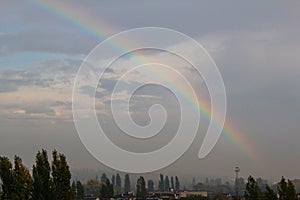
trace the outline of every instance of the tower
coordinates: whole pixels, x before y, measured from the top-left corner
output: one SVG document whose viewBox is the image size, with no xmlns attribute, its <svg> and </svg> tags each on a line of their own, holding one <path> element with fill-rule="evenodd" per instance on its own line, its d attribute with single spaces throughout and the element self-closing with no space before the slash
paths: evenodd
<svg viewBox="0 0 300 200">
<path fill-rule="evenodd" d="M 235 184 L 236 194 L 236 199 L 238 200 L 239 199 L 238 196 L 238 174 L 240 170 L 240 168 L 239 167 L 235 167 L 235 170 L 234 170 L 236 174 Z"/>
</svg>

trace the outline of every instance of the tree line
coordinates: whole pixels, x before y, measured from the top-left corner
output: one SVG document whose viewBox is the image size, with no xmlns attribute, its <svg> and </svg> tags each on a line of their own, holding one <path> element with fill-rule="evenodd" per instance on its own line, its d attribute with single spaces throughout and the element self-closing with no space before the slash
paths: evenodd
<svg viewBox="0 0 300 200">
<path fill-rule="evenodd" d="M 32 175 L 30 172 L 24 165 L 21 158 L 17 156 L 14 157 L 14 163 L 11 162 L 8 157 L 0 157 L 0 168 L 1 190 L 0 196 L 1 200 L 25 200 L 29 199 L 36 200 L 49 200 L 53 199 L 60 200 L 82 199 L 84 191 L 83 186 L 80 181 L 73 182 L 71 186 L 71 173 L 65 155 L 54 150 L 52 153 L 52 160 L 50 164 L 49 161 L 47 151 L 43 149 L 36 154 L 35 163 L 32 168 Z"/>
<path fill-rule="evenodd" d="M 249 176 L 247 180 L 245 193 L 244 194 L 245 199 L 248 200 L 295 200 L 297 199 L 295 187 L 292 181 L 290 180 L 286 180 L 283 176 L 280 181 L 277 185 L 274 191 L 268 184 L 265 185 L 265 189 L 263 192 L 262 190 L 259 186 L 255 179 L 251 176 Z"/>
</svg>

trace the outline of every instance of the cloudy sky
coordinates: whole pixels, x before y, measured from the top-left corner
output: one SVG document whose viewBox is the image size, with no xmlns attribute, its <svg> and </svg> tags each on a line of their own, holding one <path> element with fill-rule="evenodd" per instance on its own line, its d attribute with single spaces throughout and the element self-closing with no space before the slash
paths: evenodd
<svg viewBox="0 0 300 200">
<path fill-rule="evenodd" d="M 74 124 L 72 112 L 72 92 L 76 74 L 82 62 L 95 46 L 108 37 L 121 31 L 141 27 L 162 27 L 177 30 L 193 38 L 203 45 L 218 66 L 225 85 L 227 97 L 227 110 L 226 123 L 230 130 L 223 132 L 216 146 L 206 158 L 199 160 L 197 155 L 207 127 L 207 122 L 200 123 L 199 133 L 191 147 L 180 159 L 170 166 L 158 172 L 200 177 L 234 177 L 233 168 L 238 165 L 241 169 L 241 175 L 245 177 L 250 174 L 271 179 L 278 179 L 283 175 L 290 178 L 300 178 L 299 146 L 300 136 L 300 73 L 299 58 L 300 46 L 299 1 L 253 1 L 249 2 L 229 1 L 224 2 L 192 1 L 187 2 L 171 1 L 153 1 L 149 2 L 133 1 L 128 2 L 65 1 L 13 1 L 1 1 L 0 15 L 0 154 L 12 157 L 16 154 L 21 156 L 26 164 L 30 167 L 34 160 L 33 155 L 43 147 L 50 151 L 55 148 L 67 155 L 70 165 L 74 168 L 92 168 L 110 170 L 91 156 L 80 141 Z M 190 81 L 199 98 L 210 99 L 203 79 L 194 72 L 192 66 L 168 53 L 155 50 L 141 50 L 133 54 L 129 54 L 119 58 L 104 75 L 96 91 L 96 106 L 98 117 L 111 140 L 122 148 L 137 152 L 144 152 L 162 147 L 171 140 L 180 120 L 178 102 L 172 92 L 156 85 L 149 85 L 139 89 L 131 99 L 131 112 L 133 120 L 138 124 L 146 126 L 149 122 L 148 110 L 152 105 L 158 103 L 165 107 L 168 115 L 165 126 L 160 134 L 148 141 L 141 141 L 123 136 L 111 117 L 110 104 L 110 96 L 117 81 L 138 56 L 144 65 L 147 60 L 172 65 Z M 129 84 L 147 79 L 134 73 L 120 84 Z M 172 43 L 171 47 L 179 47 L 192 54 L 188 44 Z M 88 94 L 92 88 L 82 86 L 83 98 L 90 98 Z M 116 98 L 122 99 L 124 94 L 121 90 Z M 174 84 L 182 84 L 174 79 Z"/>
</svg>

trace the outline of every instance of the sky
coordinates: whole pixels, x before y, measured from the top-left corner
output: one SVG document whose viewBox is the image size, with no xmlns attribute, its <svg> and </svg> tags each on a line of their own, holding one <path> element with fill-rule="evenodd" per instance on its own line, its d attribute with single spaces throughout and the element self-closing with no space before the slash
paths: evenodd
<svg viewBox="0 0 300 200">
<path fill-rule="evenodd" d="M 171 29 L 181 32 L 196 40 L 205 48 L 218 67 L 226 89 L 227 109 L 225 128 L 213 150 L 203 159 L 198 159 L 197 155 L 208 126 L 206 119 L 201 120 L 198 134 L 191 146 L 184 155 L 171 165 L 152 174 L 162 173 L 175 174 L 184 177 L 215 177 L 234 178 L 234 167 L 239 166 L 243 177 L 250 175 L 276 180 L 283 176 L 290 178 L 300 178 L 299 144 L 300 138 L 300 78 L 299 54 L 300 50 L 299 1 L 251 1 L 247 2 L 233 1 L 190 1 L 186 2 L 174 1 L 79 1 L 62 1 L 13 0 L 1 2 L 0 13 L 0 154 L 12 157 L 17 154 L 22 157 L 25 164 L 30 168 L 34 162 L 34 154 L 43 147 L 49 151 L 57 149 L 66 155 L 72 168 L 82 168 L 99 169 L 111 172 L 115 171 L 100 163 L 88 152 L 78 136 L 74 123 L 72 112 L 72 93 L 76 74 L 83 61 L 98 44 L 114 34 L 130 29 L 142 27 L 159 27 Z M 107 137 L 122 148 L 135 152 L 146 152 L 162 147 L 173 138 L 180 120 L 180 111 L 176 97 L 170 90 L 154 84 L 139 88 L 130 100 L 130 112 L 134 121 L 143 126 L 149 123 L 148 111 L 152 104 L 162 104 L 168 115 L 164 129 L 149 141 L 134 139 L 123 135 L 113 120 L 110 108 L 110 96 L 121 74 L 128 71 L 137 57 L 141 65 L 151 61 L 170 64 L 188 79 L 195 90 L 197 97 L 209 102 L 209 94 L 203 78 L 193 70 L 191 64 L 167 52 L 145 49 L 120 57 L 105 73 L 97 88 L 95 105 L 98 117 L 107 133 Z M 133 73 L 120 83 L 128 87 L 133 83 L 146 81 L 149 74 L 143 76 Z M 167 46 L 183 50 L 191 56 L 194 52 L 187 43 L 169 43 L 165 40 L 160 41 Z M 82 99 L 89 99 L 90 88 L 87 84 L 82 90 Z M 125 91 L 118 91 L 116 102 L 124 100 Z M 166 73 L 160 78 L 167 81 L 170 76 Z M 170 85 L 183 83 L 174 79 Z M 116 46 L 123 48 L 122 44 Z"/>
</svg>

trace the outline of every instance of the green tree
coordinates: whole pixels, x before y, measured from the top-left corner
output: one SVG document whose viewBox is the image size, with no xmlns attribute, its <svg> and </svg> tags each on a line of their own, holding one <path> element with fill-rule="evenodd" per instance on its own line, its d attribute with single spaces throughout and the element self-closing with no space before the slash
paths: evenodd
<svg viewBox="0 0 300 200">
<path fill-rule="evenodd" d="M 246 184 L 245 198 L 248 200 L 256 200 L 263 199 L 263 195 L 257 183 L 253 177 L 251 176 L 248 177 L 248 182 Z"/>
<path fill-rule="evenodd" d="M 165 179 L 165 191 L 168 191 L 170 187 L 170 184 L 168 176 L 166 176 Z"/>
<path fill-rule="evenodd" d="M 101 182 L 96 179 L 91 179 L 87 181 L 86 186 L 86 192 L 87 194 L 91 194 L 96 197 L 99 197 L 100 196 L 101 188 Z"/>
<path fill-rule="evenodd" d="M 116 178 L 114 174 L 113 173 L 111 180 L 113 186 L 117 185 L 116 184 Z"/>
<path fill-rule="evenodd" d="M 150 179 L 149 181 L 148 179 L 147 187 L 148 185 L 148 190 L 149 192 L 153 192 L 154 190 L 154 181 Z"/>
<path fill-rule="evenodd" d="M 277 200 L 278 199 L 276 194 L 267 184 L 265 187 L 265 200 Z"/>
<path fill-rule="evenodd" d="M 294 184 L 290 180 L 286 181 L 284 177 L 282 177 L 280 182 L 278 184 L 277 188 L 280 200 L 293 200 L 297 199 L 296 197 L 296 193 Z"/>
<path fill-rule="evenodd" d="M 101 198 L 104 199 L 109 199 L 113 197 L 114 193 L 113 186 L 110 182 L 109 179 L 106 179 L 106 182 L 102 183 L 101 194 Z"/>
<path fill-rule="evenodd" d="M 172 175 L 171 180 L 171 187 L 174 191 L 175 188 L 174 183 L 174 177 Z"/>
<path fill-rule="evenodd" d="M 24 166 L 20 157 L 16 156 L 15 155 L 14 164 L 14 177 L 15 183 L 14 187 L 16 188 L 16 193 L 17 195 L 15 199 L 19 199 L 21 200 L 25 199 L 29 199 L 31 194 L 32 186 L 32 178 L 28 169 Z"/>
<path fill-rule="evenodd" d="M 32 170 L 33 178 L 33 184 L 32 199 L 35 200 L 48 200 L 53 199 L 52 194 L 52 188 L 51 186 L 52 182 L 50 178 L 50 173 L 51 169 L 49 164 L 48 159 L 47 151 L 43 149 L 41 152 L 39 151 L 36 156 L 36 163 L 33 167 L 33 172 Z"/>
<path fill-rule="evenodd" d="M 102 183 L 106 183 L 108 179 L 105 173 L 102 173 L 101 177 L 101 181 Z"/>
<path fill-rule="evenodd" d="M 1 187 L 2 189 L 1 199 L 14 199 L 18 200 L 29 199 L 32 188 L 32 179 L 30 174 L 28 170 L 23 164 L 21 158 L 17 156 L 15 156 L 14 161 L 14 170 L 12 164 L 7 157 L 0 157 L 0 176 L 2 183 Z"/>
<path fill-rule="evenodd" d="M 55 149 L 52 154 L 53 158 L 52 165 L 53 188 L 53 194 L 55 199 L 58 200 L 67 200 L 72 198 L 72 194 L 70 182 L 71 180 L 71 175 L 68 164 L 67 163 L 65 155 L 64 155 L 60 153 L 59 155 Z"/>
<path fill-rule="evenodd" d="M 130 181 L 129 174 L 127 174 L 125 175 L 124 186 L 124 192 L 127 193 L 131 191 Z"/>
<path fill-rule="evenodd" d="M 118 194 L 122 193 L 121 188 L 122 187 L 121 184 L 121 178 L 119 174 L 117 172 L 116 179 L 116 186 L 115 190 L 116 194 Z"/>
<path fill-rule="evenodd" d="M 83 184 L 79 181 L 73 181 L 72 184 L 71 188 L 72 192 L 72 199 L 78 200 L 82 200 L 84 197 L 84 188 Z"/>
<path fill-rule="evenodd" d="M 145 182 L 144 178 L 141 175 L 137 181 L 137 186 L 136 184 L 137 191 L 136 195 L 137 199 L 146 199 L 146 195 L 147 193 L 146 189 Z"/>
<path fill-rule="evenodd" d="M 277 187 L 279 198 L 281 200 L 285 200 L 289 199 L 287 197 L 287 183 L 284 177 L 282 177 L 280 182 L 279 182 Z"/>
<path fill-rule="evenodd" d="M 1 186 L 2 190 L 1 199 L 6 200 L 10 199 L 14 199 L 16 197 L 15 190 L 16 192 L 14 177 L 13 173 L 12 164 L 11 163 L 7 157 L 0 157 L 0 177 L 2 182 Z"/>
<path fill-rule="evenodd" d="M 296 200 L 296 198 L 297 200 L 295 187 L 292 181 L 290 180 L 288 180 L 287 187 L 287 196 L 289 200 Z"/>
<path fill-rule="evenodd" d="M 76 199 L 77 190 L 76 187 L 76 183 L 74 180 L 71 185 L 71 189 L 72 199 Z"/>
<path fill-rule="evenodd" d="M 76 199 L 80 200 L 84 198 L 84 188 L 83 184 L 79 181 L 77 181 L 76 184 L 76 197 L 75 195 Z"/>
<path fill-rule="evenodd" d="M 180 185 L 179 180 L 177 176 L 175 176 L 175 191 L 179 191 L 180 189 Z"/>
<path fill-rule="evenodd" d="M 165 188 L 164 179 L 164 175 L 162 174 L 160 174 L 160 178 L 158 186 L 159 186 L 159 191 L 162 192 L 163 192 Z"/>
</svg>

